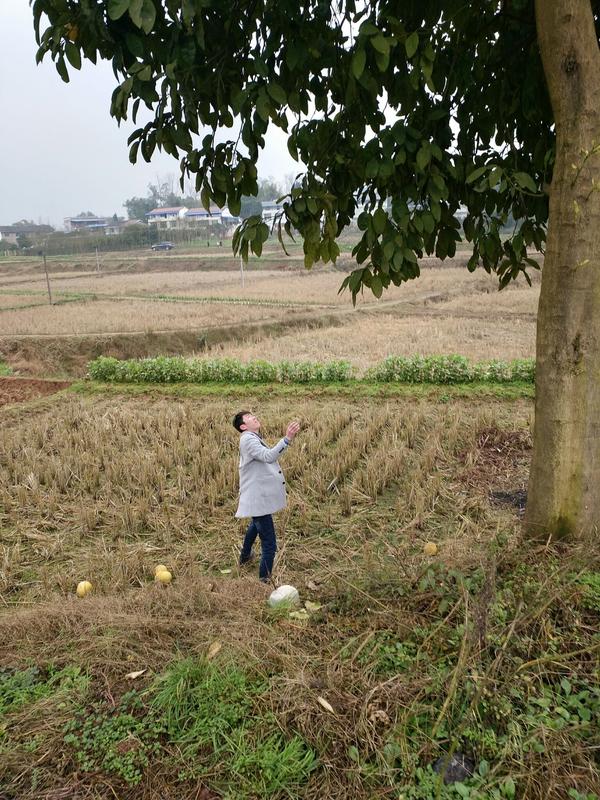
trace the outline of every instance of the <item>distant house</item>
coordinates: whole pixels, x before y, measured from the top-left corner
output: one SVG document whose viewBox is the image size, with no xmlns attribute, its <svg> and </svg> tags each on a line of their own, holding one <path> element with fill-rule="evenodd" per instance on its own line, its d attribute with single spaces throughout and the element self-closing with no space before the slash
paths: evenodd
<svg viewBox="0 0 600 800">
<path fill-rule="evenodd" d="M 4 242 L 10 244 L 17 244 L 17 237 L 18 231 L 12 226 L 0 226 L 0 242 Z"/>
<path fill-rule="evenodd" d="M 262 201 L 262 217 L 264 222 L 268 224 L 273 222 L 277 214 L 283 211 L 283 203 L 279 203 L 274 200 L 269 201 Z"/>
<path fill-rule="evenodd" d="M 111 219 L 107 225 L 105 232 L 107 236 L 114 235 L 118 235 L 134 227 L 146 226 L 143 221 L 135 219 L 128 219 L 118 218 L 117 220 Z"/>
<path fill-rule="evenodd" d="M 64 218 L 65 228 L 66 232 L 71 232 L 85 230 L 99 231 L 100 230 L 105 231 L 109 223 L 109 218 L 105 217 L 84 216 Z"/>
<path fill-rule="evenodd" d="M 54 232 L 54 228 L 49 225 L 43 225 L 29 224 L 24 222 L 20 222 L 10 226 L 0 226 L 0 241 L 11 244 L 18 244 L 18 236 L 22 235 L 30 237 L 36 240 L 49 234 Z"/>
<path fill-rule="evenodd" d="M 205 208 L 193 208 L 188 210 L 185 215 L 185 221 L 187 226 L 192 227 L 199 224 L 208 225 L 219 223 L 230 224 L 234 218 L 226 211 L 222 210 L 215 206 L 211 206 L 208 213 Z"/>
<path fill-rule="evenodd" d="M 176 207 L 157 208 L 151 211 L 146 214 L 148 224 L 156 226 L 159 229 L 169 229 L 181 227 L 181 223 L 184 219 L 188 208 L 184 206 Z"/>
</svg>

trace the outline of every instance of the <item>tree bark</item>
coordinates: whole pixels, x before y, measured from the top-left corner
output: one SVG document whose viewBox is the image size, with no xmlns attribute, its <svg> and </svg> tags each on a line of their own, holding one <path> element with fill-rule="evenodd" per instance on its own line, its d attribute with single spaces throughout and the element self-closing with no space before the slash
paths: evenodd
<svg viewBox="0 0 600 800">
<path fill-rule="evenodd" d="M 555 119 L 556 135 L 556 158 L 550 192 L 550 212 L 537 325 L 534 444 L 525 521 L 525 533 L 536 538 L 571 538 L 600 530 L 600 56 L 590 0 L 535 0 L 538 40 Z"/>
</svg>

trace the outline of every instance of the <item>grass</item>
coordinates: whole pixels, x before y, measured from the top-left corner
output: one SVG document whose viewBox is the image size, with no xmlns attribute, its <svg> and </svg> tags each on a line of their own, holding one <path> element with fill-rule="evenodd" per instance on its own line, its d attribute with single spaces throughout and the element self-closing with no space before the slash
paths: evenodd
<svg viewBox="0 0 600 800">
<path fill-rule="evenodd" d="M 104 383 L 99 381 L 83 380 L 73 382 L 68 391 L 81 396 L 96 396 L 117 395 L 150 397 L 173 396 L 182 398 L 223 397 L 239 398 L 242 402 L 248 395 L 260 401 L 272 397 L 305 398 L 307 391 L 315 397 L 364 398 L 387 399 L 399 398 L 428 399 L 448 404 L 453 399 L 492 400 L 516 400 L 524 398 L 534 398 L 534 387 L 529 383 L 512 383 L 508 384 L 478 383 L 451 385 L 382 383 L 351 380 L 342 383 L 288 384 L 266 384 L 249 382 L 245 384 L 221 382 L 194 384 L 179 383 L 175 384 Z"/>
<path fill-rule="evenodd" d="M 12 375 L 12 370 L 10 366 L 3 361 L 0 360 L 0 377 Z"/>
</svg>

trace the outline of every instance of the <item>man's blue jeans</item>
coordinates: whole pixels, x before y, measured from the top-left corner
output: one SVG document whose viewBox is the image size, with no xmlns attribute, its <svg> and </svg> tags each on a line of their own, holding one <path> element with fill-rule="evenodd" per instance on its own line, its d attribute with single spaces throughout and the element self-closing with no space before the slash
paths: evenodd
<svg viewBox="0 0 600 800">
<path fill-rule="evenodd" d="M 277 549 L 276 537 L 272 515 L 263 515 L 265 516 L 253 517 L 246 533 L 240 555 L 240 564 L 243 564 L 250 560 L 253 545 L 258 535 L 261 542 L 261 559 L 259 569 L 259 576 L 262 581 L 266 582 L 270 577 L 272 572 L 274 560 Z"/>
</svg>

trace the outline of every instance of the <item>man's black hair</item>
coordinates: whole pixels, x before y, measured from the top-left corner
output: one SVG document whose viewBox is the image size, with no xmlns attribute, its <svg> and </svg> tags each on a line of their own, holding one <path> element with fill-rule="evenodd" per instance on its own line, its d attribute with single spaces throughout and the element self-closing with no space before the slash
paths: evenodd
<svg viewBox="0 0 600 800">
<path fill-rule="evenodd" d="M 243 424 L 243 417 L 251 412 L 246 410 L 238 412 L 233 419 L 233 425 L 238 432 L 242 433 L 241 426 Z"/>
</svg>

